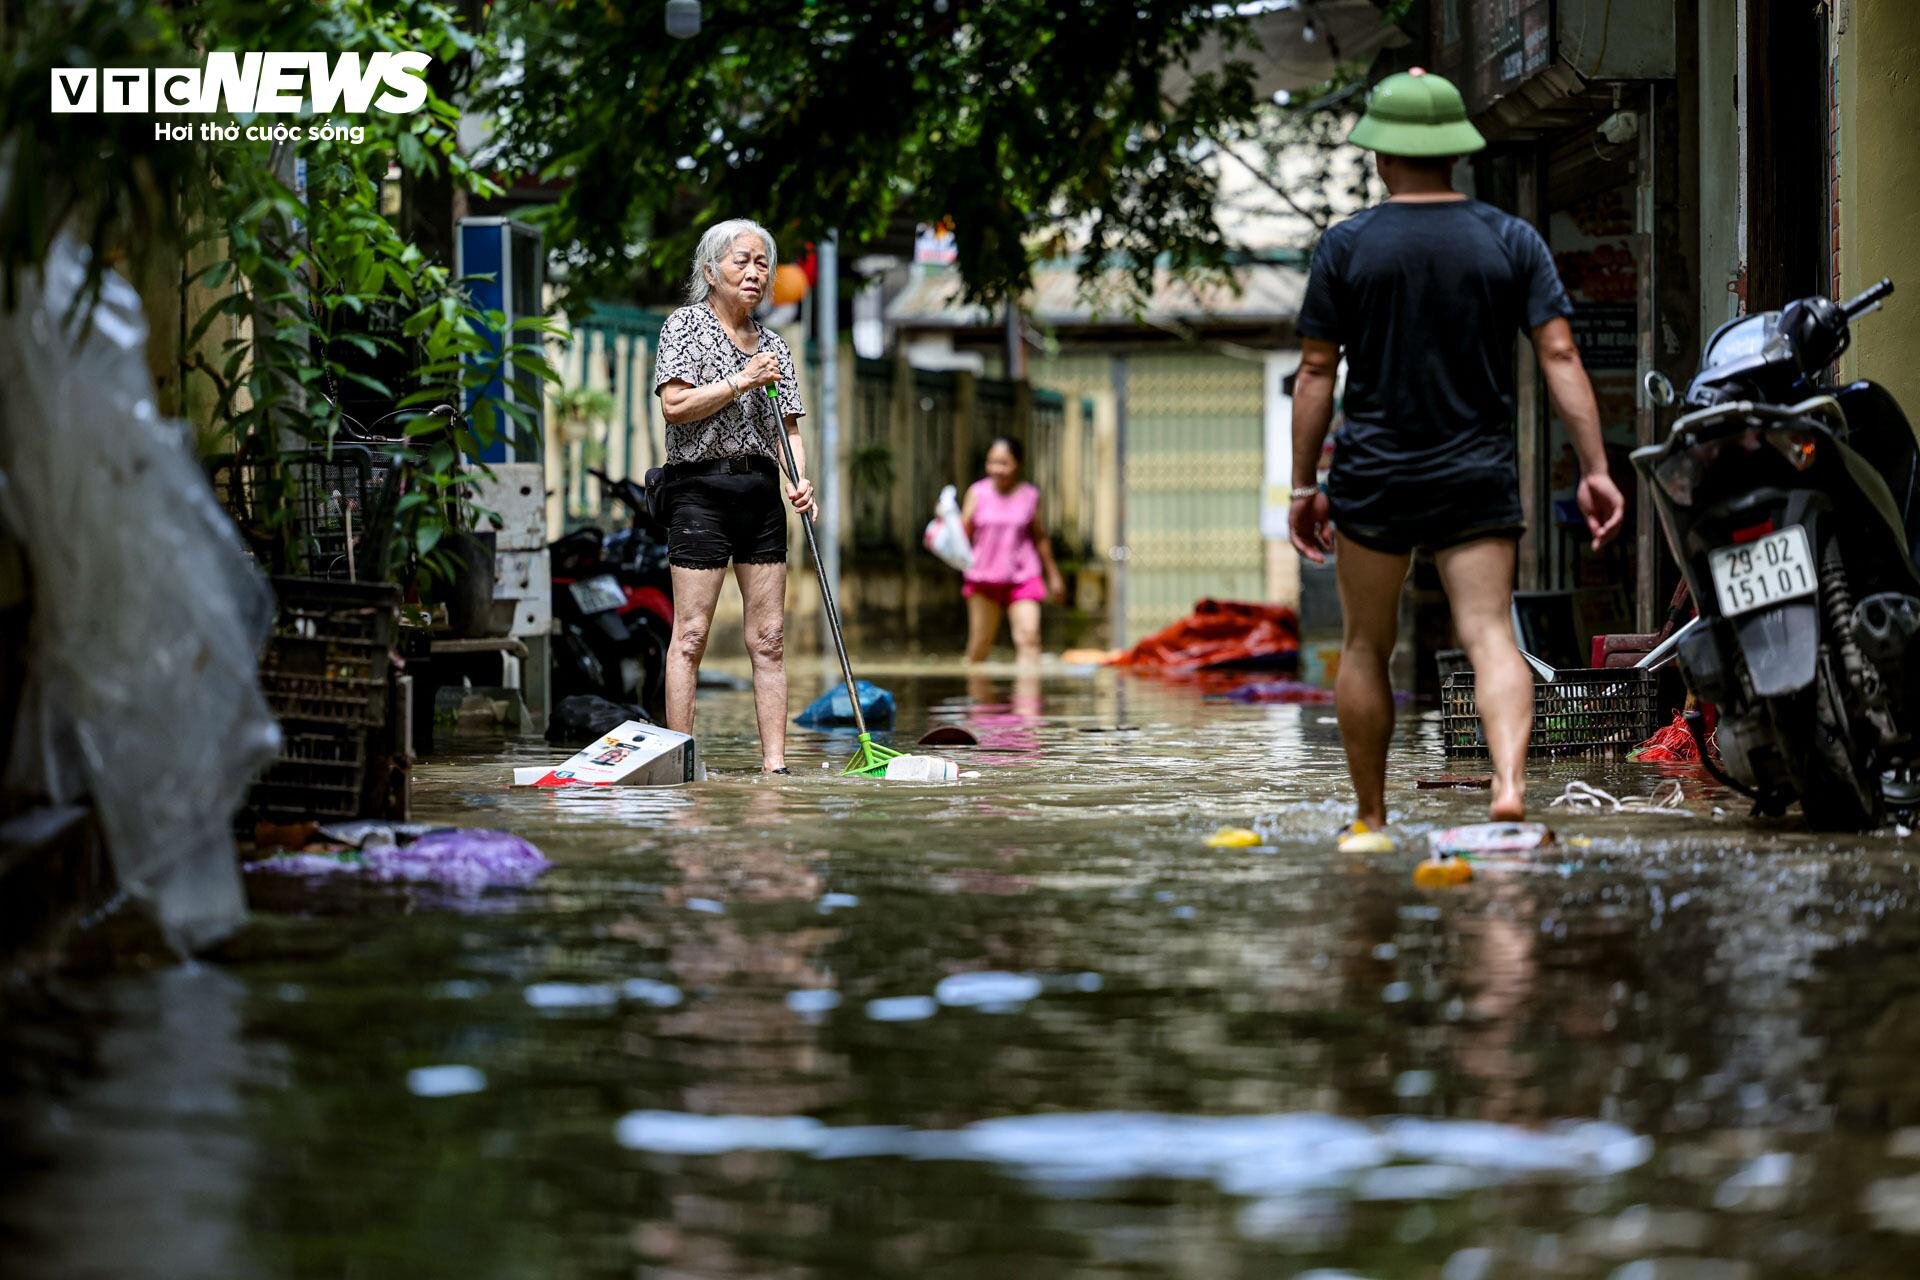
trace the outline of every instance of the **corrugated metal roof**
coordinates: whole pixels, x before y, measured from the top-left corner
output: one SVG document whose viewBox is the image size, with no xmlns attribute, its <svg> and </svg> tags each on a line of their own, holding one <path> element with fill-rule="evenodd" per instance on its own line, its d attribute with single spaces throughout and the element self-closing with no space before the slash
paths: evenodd
<svg viewBox="0 0 1920 1280">
<path fill-rule="evenodd" d="M 1153 295 L 1142 313 L 1122 301 L 1124 293 L 1116 286 L 1108 303 L 1085 297 L 1077 271 L 1071 266 L 1044 266 L 1036 269 L 1034 287 L 1022 301 L 1022 310 L 1036 323 L 1053 327 L 1136 328 L 1142 325 L 1275 322 L 1290 323 L 1297 314 L 1307 280 L 1305 267 L 1260 263 L 1232 268 L 1233 284 L 1216 281 L 1198 283 L 1158 271 Z M 963 302 L 960 276 L 950 268 L 921 267 L 886 309 L 890 324 L 910 329 L 951 329 L 992 328 L 1002 323 L 998 311 Z"/>
</svg>

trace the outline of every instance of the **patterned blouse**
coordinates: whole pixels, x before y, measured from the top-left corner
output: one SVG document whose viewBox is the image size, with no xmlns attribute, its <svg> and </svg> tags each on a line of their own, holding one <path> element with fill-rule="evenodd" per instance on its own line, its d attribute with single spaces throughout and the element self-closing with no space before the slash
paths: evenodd
<svg viewBox="0 0 1920 1280">
<path fill-rule="evenodd" d="M 778 396 L 778 413 L 762 388 L 736 399 L 705 419 L 667 425 L 667 462 L 682 463 L 761 455 L 771 456 L 784 472 L 784 455 L 780 441 L 786 416 L 802 417 L 807 412 L 799 394 L 791 352 L 781 337 L 754 320 L 761 347 L 775 355 L 780 376 L 774 386 Z M 752 356 L 737 347 L 709 305 L 700 303 L 676 309 L 662 325 L 655 362 L 653 388 L 656 395 L 667 382 L 678 379 L 696 387 L 718 382 L 743 370 Z"/>
</svg>

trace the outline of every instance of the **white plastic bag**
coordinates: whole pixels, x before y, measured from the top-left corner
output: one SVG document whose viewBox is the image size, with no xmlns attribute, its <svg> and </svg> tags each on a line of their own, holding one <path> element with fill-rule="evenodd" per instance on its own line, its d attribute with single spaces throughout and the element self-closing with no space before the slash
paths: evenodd
<svg viewBox="0 0 1920 1280">
<path fill-rule="evenodd" d="M 973 559 L 970 545 L 961 516 L 955 486 L 950 485 L 943 487 L 936 504 L 936 514 L 926 527 L 922 542 L 934 555 L 958 571 L 965 572 L 972 567 Z"/>
<path fill-rule="evenodd" d="M 85 250 L 63 235 L 53 245 L 40 272 L 22 275 L 14 310 L 0 312 L 0 515 L 22 543 L 34 582 L 28 673 L 7 768 L 12 789 L 62 802 L 89 795 L 98 811 L 119 886 L 150 906 L 169 939 L 183 952 L 211 944 L 238 925 L 246 909 L 230 822 L 254 775 L 279 750 L 279 731 L 257 683 L 258 654 L 273 618 L 273 596 L 193 456 L 184 424 L 159 417 L 145 360 L 146 325 L 139 297 L 120 276 L 108 274 L 87 328 L 71 309 L 87 275 Z"/>
</svg>

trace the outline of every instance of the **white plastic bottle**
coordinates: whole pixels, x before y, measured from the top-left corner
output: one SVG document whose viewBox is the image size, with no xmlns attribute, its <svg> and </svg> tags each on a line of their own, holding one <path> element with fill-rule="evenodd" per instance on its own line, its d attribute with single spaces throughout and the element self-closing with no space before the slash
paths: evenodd
<svg viewBox="0 0 1920 1280">
<path fill-rule="evenodd" d="M 909 754 L 897 757 L 889 761 L 884 775 L 886 779 L 918 782 L 951 781 L 958 779 L 959 769 L 955 762 L 940 757 L 929 755 Z"/>
</svg>

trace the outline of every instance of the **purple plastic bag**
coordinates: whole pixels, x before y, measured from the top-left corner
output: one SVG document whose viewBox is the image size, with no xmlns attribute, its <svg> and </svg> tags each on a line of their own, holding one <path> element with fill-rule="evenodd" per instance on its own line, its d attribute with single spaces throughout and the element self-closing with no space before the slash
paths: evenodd
<svg viewBox="0 0 1920 1280">
<path fill-rule="evenodd" d="M 255 863 L 251 869 L 297 875 L 355 873 L 377 881 L 431 884 L 470 896 L 495 887 L 518 887 L 532 883 L 552 865 L 533 845 L 511 833 L 491 830 L 448 829 L 431 832 L 405 845 L 372 844 L 355 855 L 288 854 Z"/>
</svg>

